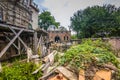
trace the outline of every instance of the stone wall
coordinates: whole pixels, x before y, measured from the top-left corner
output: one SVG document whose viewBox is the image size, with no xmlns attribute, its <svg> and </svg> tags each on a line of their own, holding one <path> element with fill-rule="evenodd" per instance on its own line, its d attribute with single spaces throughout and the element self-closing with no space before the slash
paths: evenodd
<svg viewBox="0 0 120 80">
<path fill-rule="evenodd" d="M 55 37 L 59 37 L 60 38 L 60 42 L 66 42 L 70 41 L 71 37 L 71 32 L 69 31 L 48 31 L 49 35 L 49 39 L 50 41 L 54 41 L 55 43 Z"/>
<path fill-rule="evenodd" d="M 34 5 L 32 5 L 33 2 L 30 3 L 29 1 L 33 1 L 31 0 L 27 0 L 28 2 L 29 3 L 26 3 L 22 0 L 21 0 L 17 2 L 16 2 L 13 0 L 13 2 L 12 2 L 8 0 L 1 2 L 0 0 L 0 23 L 2 20 L 2 22 L 10 24 L 16 26 L 27 28 L 31 28 L 31 25 L 33 29 L 37 29 L 38 27 L 38 17 L 39 11 L 37 7 L 34 7 Z"/>
<path fill-rule="evenodd" d="M 112 46 L 112 48 L 115 52 L 118 57 L 120 57 L 120 38 L 109 38 L 108 41 Z"/>
<path fill-rule="evenodd" d="M 2 15 L 0 16 L 2 16 L 2 20 L 0 21 L 3 21 L 9 24 L 18 26 L 26 28 L 29 26 L 30 20 L 30 9 L 19 2 L 19 3 L 12 2 L 14 3 L 10 2 L 12 1 L 7 0 L 6 1 L 0 2 L 0 11 Z"/>
</svg>

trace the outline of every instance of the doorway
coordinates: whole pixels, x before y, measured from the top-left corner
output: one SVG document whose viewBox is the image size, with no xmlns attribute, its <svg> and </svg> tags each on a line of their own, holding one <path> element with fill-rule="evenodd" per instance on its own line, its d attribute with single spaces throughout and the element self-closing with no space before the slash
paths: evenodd
<svg viewBox="0 0 120 80">
<path fill-rule="evenodd" d="M 59 36 L 56 36 L 55 38 L 55 42 L 60 42 L 61 41 Z"/>
</svg>

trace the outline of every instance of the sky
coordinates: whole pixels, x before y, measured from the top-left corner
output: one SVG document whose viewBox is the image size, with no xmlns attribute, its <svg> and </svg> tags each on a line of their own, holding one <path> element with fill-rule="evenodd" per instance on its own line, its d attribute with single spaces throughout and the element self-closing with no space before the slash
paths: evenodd
<svg viewBox="0 0 120 80">
<path fill-rule="evenodd" d="M 57 22 L 60 22 L 61 26 L 63 26 L 67 28 L 67 30 L 69 25 L 70 27 L 70 16 L 71 18 L 76 11 L 77 13 L 77 10 L 82 10 L 88 7 L 89 6 L 99 5 L 102 6 L 104 4 L 112 4 L 116 6 L 117 7 L 119 7 L 120 5 L 120 0 L 34 0 L 35 3 L 38 4 L 40 11 L 41 12 L 42 10 L 46 10 L 50 11 L 53 16 L 54 16 Z"/>
</svg>

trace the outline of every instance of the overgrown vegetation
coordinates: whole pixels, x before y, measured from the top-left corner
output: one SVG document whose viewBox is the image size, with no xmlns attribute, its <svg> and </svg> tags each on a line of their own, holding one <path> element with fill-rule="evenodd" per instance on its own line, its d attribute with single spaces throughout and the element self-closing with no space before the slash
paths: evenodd
<svg viewBox="0 0 120 80">
<path fill-rule="evenodd" d="M 74 35 L 71 35 L 71 39 L 77 39 L 77 35 L 76 34 L 72 34 Z"/>
<path fill-rule="evenodd" d="M 16 62 L 14 63 L 13 64 L 9 66 L 7 65 L 3 67 L 3 71 L 4 72 L 0 73 L 0 80 L 38 80 L 38 78 L 42 76 L 42 74 L 40 70 L 37 74 L 33 75 L 32 72 L 37 68 L 35 64 L 33 63 L 24 63 Z"/>
<path fill-rule="evenodd" d="M 100 68 L 102 65 L 107 64 L 111 64 L 115 66 L 119 69 L 120 69 L 119 64 L 120 64 L 115 55 L 113 54 L 109 44 L 106 42 L 102 42 L 102 40 L 98 39 L 100 40 L 92 40 L 88 39 L 90 40 L 83 40 L 81 44 L 74 46 L 73 46 L 65 52 L 65 54 L 61 57 L 60 58 L 57 56 L 60 60 L 59 59 L 60 64 L 66 66 L 66 65 L 70 65 L 75 69 L 77 70 L 75 71 L 79 71 L 80 69 L 84 69 L 86 70 L 92 66 L 96 68 Z"/>
</svg>

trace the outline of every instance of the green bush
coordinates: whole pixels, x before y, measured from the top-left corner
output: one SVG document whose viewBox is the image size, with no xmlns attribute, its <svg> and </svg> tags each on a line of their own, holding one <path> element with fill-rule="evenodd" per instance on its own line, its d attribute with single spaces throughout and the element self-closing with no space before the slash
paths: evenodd
<svg viewBox="0 0 120 80">
<path fill-rule="evenodd" d="M 5 66 L 3 67 L 3 71 L 4 72 L 0 73 L 0 80 L 38 80 L 38 78 L 42 76 L 42 74 L 40 70 L 37 74 L 34 74 L 36 75 L 30 74 L 36 69 L 37 69 L 36 65 L 32 63 L 24 63 L 16 62 L 11 66 Z"/>
<path fill-rule="evenodd" d="M 73 66 L 73 67 L 78 69 L 83 68 L 84 68 L 87 63 L 87 65 L 91 64 L 95 66 L 103 65 L 104 64 L 111 63 L 117 67 L 119 67 L 118 64 L 119 66 L 119 62 L 114 54 L 113 54 L 109 44 L 106 42 L 104 42 L 100 39 L 96 40 L 92 40 L 88 39 L 89 40 L 83 40 L 81 44 L 74 46 L 73 46 L 65 52 L 64 56 L 60 58 L 60 64 L 65 65 L 69 64 L 69 65 Z"/>
</svg>

